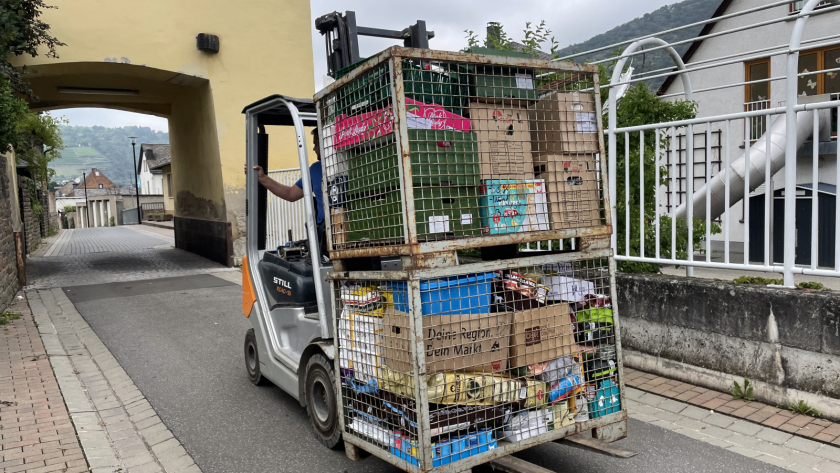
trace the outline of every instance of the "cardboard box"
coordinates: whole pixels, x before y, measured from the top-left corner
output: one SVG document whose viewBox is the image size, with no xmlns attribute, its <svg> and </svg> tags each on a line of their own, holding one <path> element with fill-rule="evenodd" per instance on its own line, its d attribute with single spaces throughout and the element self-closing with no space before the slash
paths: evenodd
<svg viewBox="0 0 840 473">
<path fill-rule="evenodd" d="M 342 207 L 330 209 L 330 220 L 332 236 L 333 249 L 342 247 L 347 241 L 347 235 L 349 231 L 349 226 L 345 216 L 345 209 Z"/>
<path fill-rule="evenodd" d="M 531 137 L 527 106 L 518 102 L 498 104 L 470 102 L 470 115 L 472 130 L 478 137 L 478 142 L 480 169 L 482 179 L 533 179 Z"/>
<path fill-rule="evenodd" d="M 546 182 L 548 211 L 551 230 L 556 230 L 587 227 L 596 227 L 601 225 L 601 203 L 598 190 L 598 176 L 596 170 L 596 156 L 592 154 L 586 155 L 545 155 L 538 157 L 537 176 Z"/>
<path fill-rule="evenodd" d="M 483 234 L 500 234 L 549 230 L 548 212 L 545 181 L 536 179 L 520 180 L 483 180 L 480 187 L 479 212 Z"/>
<path fill-rule="evenodd" d="M 521 367 L 550 361 L 573 353 L 575 348 L 572 324 L 568 304 L 562 303 L 533 309 L 513 312 L 513 332 L 510 338 L 510 357 L 509 362 L 511 368 Z"/>
<path fill-rule="evenodd" d="M 568 153 L 581 152 L 595 153 L 599 152 L 599 137 L 594 93 L 582 92 L 557 92 L 551 95 L 544 97 L 531 106 L 530 114 L 531 126 L 532 149 L 537 154 L 557 153 L 564 152 Z"/>
<path fill-rule="evenodd" d="M 507 359 L 510 339 L 511 317 L 509 313 L 489 314 L 432 315 L 423 317 L 423 334 L 426 352 L 426 373 L 447 372 L 462 370 L 480 372 L 500 372 L 507 369 Z M 385 309 L 384 322 L 385 355 L 384 360 L 385 366 L 392 370 L 405 373 L 413 373 L 411 353 L 409 314 L 389 307 Z"/>
</svg>

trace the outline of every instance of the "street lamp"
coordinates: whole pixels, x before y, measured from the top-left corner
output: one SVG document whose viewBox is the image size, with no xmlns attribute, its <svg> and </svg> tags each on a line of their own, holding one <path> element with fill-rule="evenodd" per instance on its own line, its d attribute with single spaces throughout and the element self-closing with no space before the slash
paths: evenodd
<svg viewBox="0 0 840 473">
<path fill-rule="evenodd" d="M 136 149 L 135 147 L 136 143 L 137 136 L 129 136 L 128 138 L 131 142 L 134 166 L 133 166 L 135 190 L 136 204 L 137 208 L 138 224 L 142 223 L 140 203 L 139 200 L 139 188 L 137 176 Z"/>
</svg>

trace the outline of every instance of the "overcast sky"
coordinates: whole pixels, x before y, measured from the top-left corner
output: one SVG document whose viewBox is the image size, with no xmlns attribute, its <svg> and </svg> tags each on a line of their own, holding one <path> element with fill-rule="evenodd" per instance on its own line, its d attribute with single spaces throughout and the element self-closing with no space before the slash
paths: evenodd
<svg viewBox="0 0 840 473">
<path fill-rule="evenodd" d="M 435 32 L 435 38 L 429 42 L 432 49 L 456 51 L 466 46 L 464 30 L 473 30 L 483 39 L 487 22 L 500 21 L 513 39 L 520 40 L 526 22 L 538 23 L 544 19 L 561 47 L 581 42 L 677 0 L 650 0 L 638 1 L 616 0 L 453 0 L 425 0 L 417 2 L 386 0 L 311 0 L 313 54 L 314 58 L 314 83 L 317 90 L 322 87 L 326 66 L 324 38 L 314 29 L 314 18 L 333 11 L 355 11 L 358 25 L 399 31 L 420 19 L 426 20 L 427 28 Z M 166 119 L 152 116 L 114 110 L 88 108 L 53 111 L 53 115 L 65 115 L 72 125 L 119 127 L 133 125 L 146 126 L 159 131 L 168 131 Z M 397 42 L 390 40 L 360 37 L 360 54 L 365 58 Z"/>
</svg>

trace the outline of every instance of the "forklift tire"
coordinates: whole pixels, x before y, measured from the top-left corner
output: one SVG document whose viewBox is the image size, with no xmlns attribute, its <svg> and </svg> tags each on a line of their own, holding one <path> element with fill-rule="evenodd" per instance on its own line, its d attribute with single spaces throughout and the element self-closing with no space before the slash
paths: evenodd
<svg viewBox="0 0 840 473">
<path fill-rule="evenodd" d="M 339 449 L 342 445 L 342 434 L 339 421 L 334 382 L 335 376 L 333 364 L 327 357 L 319 353 L 312 356 L 309 360 L 306 367 L 305 390 L 307 413 L 316 436 L 323 445 L 331 449 Z"/>
<path fill-rule="evenodd" d="M 254 330 L 253 328 L 247 331 L 246 334 L 244 346 L 244 352 L 248 377 L 253 384 L 259 386 L 267 385 L 270 382 L 265 378 L 261 376 L 259 357 L 257 343 Z"/>
</svg>

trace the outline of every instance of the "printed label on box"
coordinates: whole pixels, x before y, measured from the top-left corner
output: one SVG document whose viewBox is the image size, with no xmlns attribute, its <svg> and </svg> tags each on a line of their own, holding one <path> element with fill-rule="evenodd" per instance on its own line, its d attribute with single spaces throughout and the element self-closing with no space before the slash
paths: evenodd
<svg viewBox="0 0 840 473">
<path fill-rule="evenodd" d="M 470 225 L 472 224 L 473 216 L 472 214 L 462 214 L 461 217 L 461 224 L 464 225 Z"/>
<path fill-rule="evenodd" d="M 430 233 L 444 233 L 449 232 L 449 216 L 429 216 L 429 223 Z"/>
<path fill-rule="evenodd" d="M 334 140 L 335 150 L 358 144 L 380 136 L 387 135 L 393 131 L 394 116 L 391 107 L 348 117 L 344 114 L 336 116 L 336 134 Z M 452 130 L 469 132 L 471 127 L 471 119 L 449 112 L 440 105 L 423 103 L 405 97 L 406 107 L 407 127 L 411 129 L 429 129 Z"/>
<path fill-rule="evenodd" d="M 536 326 L 534 327 L 530 327 L 525 329 L 525 346 L 532 346 L 541 343 L 541 326 Z"/>
<path fill-rule="evenodd" d="M 529 74 L 516 73 L 515 75 L 517 88 L 524 89 L 534 89 L 534 84 L 533 77 Z"/>
<path fill-rule="evenodd" d="M 579 112 L 575 113 L 576 119 L 576 129 L 577 133 L 597 133 L 597 127 L 596 116 L 594 112 Z"/>
</svg>

